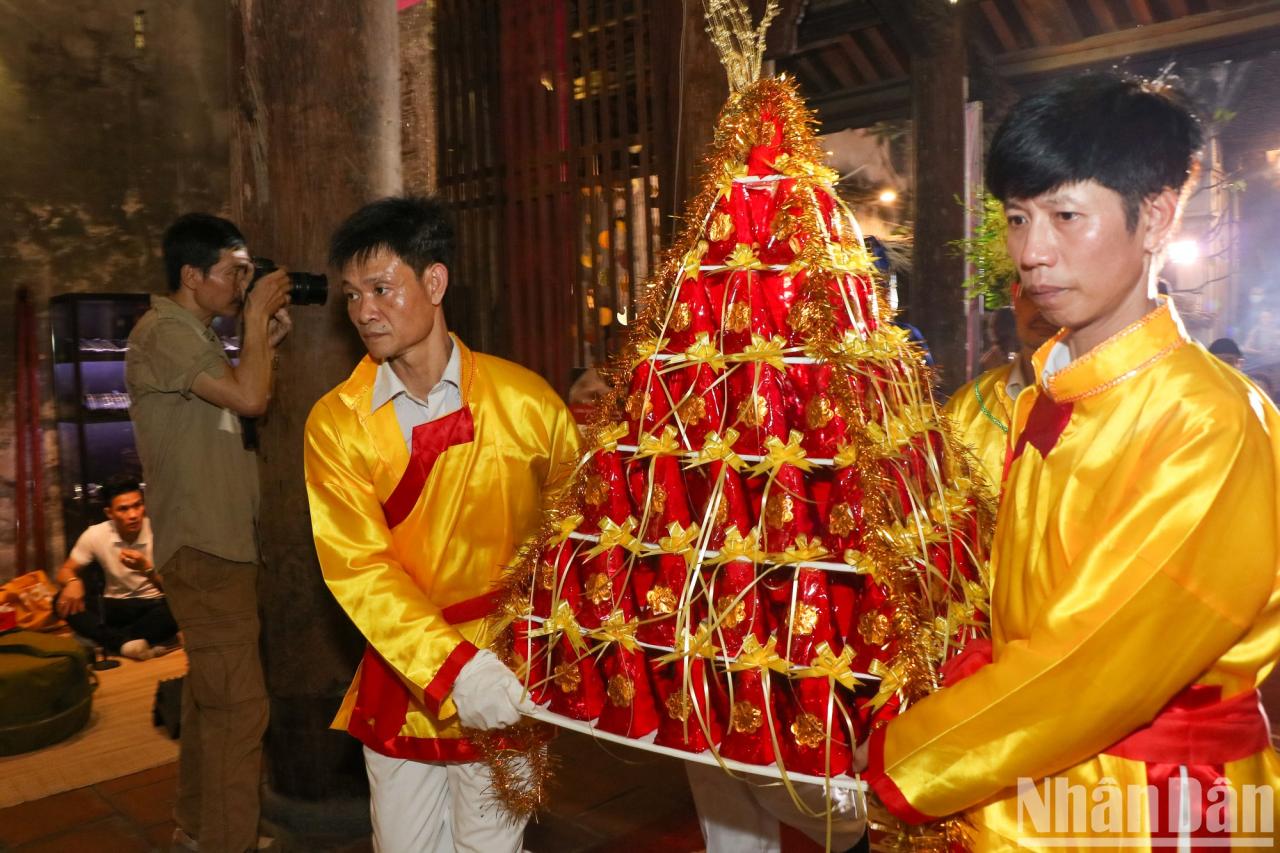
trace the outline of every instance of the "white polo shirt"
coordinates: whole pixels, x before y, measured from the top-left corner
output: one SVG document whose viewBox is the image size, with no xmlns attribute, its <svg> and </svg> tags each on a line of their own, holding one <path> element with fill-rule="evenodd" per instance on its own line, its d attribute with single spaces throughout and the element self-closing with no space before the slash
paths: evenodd
<svg viewBox="0 0 1280 853">
<path fill-rule="evenodd" d="M 126 567 L 121 560 L 120 553 L 126 548 L 143 552 L 149 563 L 153 561 L 153 537 L 149 518 L 144 518 L 143 525 L 136 540 L 130 544 L 125 543 L 117 532 L 114 524 L 109 520 L 90 526 L 80 536 L 70 554 L 70 558 L 80 567 L 95 561 L 102 566 L 106 581 L 104 597 L 120 599 L 161 597 L 163 593 L 148 574 Z"/>
</svg>

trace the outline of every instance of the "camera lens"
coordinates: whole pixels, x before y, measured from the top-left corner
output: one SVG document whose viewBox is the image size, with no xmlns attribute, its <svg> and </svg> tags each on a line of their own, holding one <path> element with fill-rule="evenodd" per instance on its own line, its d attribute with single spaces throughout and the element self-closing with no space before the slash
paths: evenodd
<svg viewBox="0 0 1280 853">
<path fill-rule="evenodd" d="M 289 292 L 291 305 L 323 305 L 327 302 L 328 288 L 328 283 L 325 275 L 301 272 L 289 272 L 290 288 Z"/>
</svg>

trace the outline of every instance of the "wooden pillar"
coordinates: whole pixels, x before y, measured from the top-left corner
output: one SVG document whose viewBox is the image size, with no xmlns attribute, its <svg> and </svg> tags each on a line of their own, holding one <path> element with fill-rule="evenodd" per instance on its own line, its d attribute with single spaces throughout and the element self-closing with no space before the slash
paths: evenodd
<svg viewBox="0 0 1280 853">
<path fill-rule="evenodd" d="M 914 248 L 908 317 L 920 328 L 934 356 L 942 389 L 950 393 L 966 379 L 966 328 L 964 288 L 965 262 L 953 243 L 965 236 L 965 212 L 962 200 L 966 197 L 965 106 L 967 98 L 967 57 L 960 9 L 920 5 L 915 17 L 918 37 L 914 42 L 911 60 L 912 113 L 914 140 Z"/>
<path fill-rule="evenodd" d="M 727 76 L 707 33 L 703 3 L 684 0 L 654 0 L 652 24 L 656 97 L 662 98 L 667 128 L 663 161 L 665 174 L 660 175 L 661 212 L 665 248 L 679 226 L 672 218 L 682 215 L 685 201 L 695 192 L 701 172 L 701 161 L 711 142 L 716 120 L 728 97 Z"/>
<path fill-rule="evenodd" d="M 361 204 L 401 189 L 398 37 L 395 3 L 354 3 L 349 0 L 231 0 L 231 73 L 233 77 L 232 216 L 244 230 L 253 255 L 264 255 L 293 270 L 324 272 L 327 240 L 334 227 Z M 328 305 L 292 308 L 294 330 L 280 352 L 272 407 L 260 424 L 262 507 L 259 520 L 264 570 L 259 584 L 263 658 L 272 717 L 266 740 L 268 787 L 263 803 L 263 817 L 286 836 L 345 835 L 367 830 L 366 781 L 358 742 L 327 728 L 359 659 L 364 642 L 324 588 L 314 552 L 302 468 L 302 431 L 313 402 L 347 376 L 364 352 L 346 319 L 342 301 L 331 279 Z"/>
</svg>

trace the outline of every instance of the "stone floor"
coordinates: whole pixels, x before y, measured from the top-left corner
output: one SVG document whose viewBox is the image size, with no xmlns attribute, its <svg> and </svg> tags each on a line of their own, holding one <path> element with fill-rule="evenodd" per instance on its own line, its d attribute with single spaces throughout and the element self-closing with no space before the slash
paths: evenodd
<svg viewBox="0 0 1280 853">
<path fill-rule="evenodd" d="M 565 734 L 556 740 L 559 768 L 552 809 L 526 830 L 526 848 L 534 853 L 582 853 L 611 850 L 687 853 L 704 848 L 681 763 L 623 748 L 606 748 L 581 735 Z M 0 810 L 0 851 L 7 853 L 142 853 L 167 850 L 173 829 L 172 811 L 176 796 L 176 763 Z M 363 853 L 372 849 L 367 841 L 330 849 L 335 853 Z"/>
</svg>

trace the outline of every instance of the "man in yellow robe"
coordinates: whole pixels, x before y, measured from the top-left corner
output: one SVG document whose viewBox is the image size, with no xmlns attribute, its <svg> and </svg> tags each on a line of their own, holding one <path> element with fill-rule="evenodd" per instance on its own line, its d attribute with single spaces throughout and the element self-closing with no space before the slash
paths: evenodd
<svg viewBox="0 0 1280 853">
<path fill-rule="evenodd" d="M 1156 272 L 1177 220 L 1201 138 L 1198 123 L 1177 95 L 1166 88 L 1099 74 L 1066 80 L 1016 105 L 993 140 L 987 173 L 990 187 L 1007 208 L 1010 250 L 1027 293 L 1048 320 L 1064 328 L 1034 355 L 1039 383 L 1016 400 L 1009 468 L 993 547 L 990 661 L 913 706 L 869 738 L 866 779 L 891 812 L 915 822 L 964 812 L 977 850 L 1085 845 L 1097 849 L 1197 848 L 1273 844 L 1280 768 L 1256 690 L 1280 654 L 1280 588 L 1277 583 L 1277 466 L 1280 459 L 1280 416 L 1251 383 L 1189 339 L 1171 303 L 1156 296 Z"/>
<path fill-rule="evenodd" d="M 1033 353 L 1058 330 L 1043 318 L 1032 300 L 1023 293 L 1019 283 L 1012 286 L 1012 306 L 1020 349 L 1008 362 L 985 372 L 956 391 L 942 408 L 958 431 L 958 437 L 975 453 L 993 490 L 999 492 L 1008 446 L 1008 437 L 1014 402 L 1023 390 L 1034 384 Z"/>
<path fill-rule="evenodd" d="M 331 239 L 330 264 L 341 272 L 348 314 L 369 351 L 348 379 L 318 401 L 305 427 L 305 468 L 316 549 L 328 588 L 369 642 L 365 656 L 334 723 L 363 742 L 370 785 L 375 849 L 382 851 L 518 851 L 525 823 L 513 823 L 495 806 L 487 768 L 464 730 L 509 726 L 531 707 L 520 682 L 487 647 L 483 621 L 495 608 L 494 584 L 523 541 L 537 532 L 544 500 L 566 479 L 578 457 L 578 431 L 567 408 L 542 378 L 512 363 L 471 351 L 447 332 L 442 306 L 453 250 L 454 232 L 439 201 L 419 198 L 389 198 L 352 214 Z"/>
</svg>

